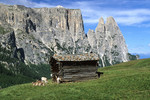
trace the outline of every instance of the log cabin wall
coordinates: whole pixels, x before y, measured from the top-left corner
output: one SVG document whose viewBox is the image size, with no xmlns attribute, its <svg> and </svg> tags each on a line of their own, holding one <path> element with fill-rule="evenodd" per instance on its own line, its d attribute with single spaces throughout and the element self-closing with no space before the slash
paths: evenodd
<svg viewBox="0 0 150 100">
<path fill-rule="evenodd" d="M 96 75 L 97 67 L 97 61 L 73 61 L 67 62 L 69 61 L 65 61 L 61 63 L 63 64 L 62 66 L 63 76 L 62 80 L 65 81 L 80 81 L 90 79 L 97 78 L 97 73 Z"/>
</svg>

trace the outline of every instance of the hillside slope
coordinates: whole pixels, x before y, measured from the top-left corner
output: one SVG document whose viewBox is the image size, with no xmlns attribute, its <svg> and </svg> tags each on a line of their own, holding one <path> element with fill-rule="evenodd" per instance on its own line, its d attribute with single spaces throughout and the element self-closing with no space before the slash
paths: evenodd
<svg viewBox="0 0 150 100">
<path fill-rule="evenodd" d="M 25 65 L 20 59 L 14 58 L 12 58 L 11 54 L 11 50 L 7 50 L 7 49 L 1 47 L 1 44 L 0 47 L 0 88 L 6 88 L 6 87 L 18 84 L 28 83 L 40 78 L 43 76 L 48 77 L 46 78 L 50 78 L 50 66 L 45 64 L 33 65 L 35 64 Z"/>
<path fill-rule="evenodd" d="M 148 100 L 150 97 L 150 59 L 142 59 L 144 60 L 140 60 L 132 61 L 124 63 L 109 67 L 101 68 L 100 67 L 99 71 L 104 72 L 100 79 L 87 81 L 83 82 L 70 83 L 58 84 L 53 83 L 49 81 L 48 85 L 44 87 L 33 87 L 30 82 L 30 84 L 26 84 L 18 85 L 7 88 L 0 90 L 0 98 L 4 100 L 16 99 L 19 100 L 29 99 L 36 100 L 71 100 L 69 99 L 76 100 L 95 100 L 99 99 L 106 100 L 119 99 Z"/>
</svg>

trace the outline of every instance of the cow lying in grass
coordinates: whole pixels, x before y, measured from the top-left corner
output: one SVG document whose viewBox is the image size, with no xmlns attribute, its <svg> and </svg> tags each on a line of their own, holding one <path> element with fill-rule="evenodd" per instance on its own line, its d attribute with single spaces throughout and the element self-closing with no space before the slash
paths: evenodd
<svg viewBox="0 0 150 100">
<path fill-rule="evenodd" d="M 32 82 L 32 85 L 35 86 L 46 86 L 44 85 L 48 83 L 48 81 L 46 77 L 41 77 L 41 80 L 37 80 L 36 82 Z"/>
<path fill-rule="evenodd" d="M 32 82 L 32 85 L 35 86 L 45 86 L 45 83 L 39 80 L 35 81 L 37 82 Z"/>
</svg>

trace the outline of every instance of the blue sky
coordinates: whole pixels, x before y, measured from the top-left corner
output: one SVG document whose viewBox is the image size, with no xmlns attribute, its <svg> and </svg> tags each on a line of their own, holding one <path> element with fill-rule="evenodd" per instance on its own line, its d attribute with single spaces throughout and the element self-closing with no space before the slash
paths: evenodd
<svg viewBox="0 0 150 100">
<path fill-rule="evenodd" d="M 150 57 L 150 10 L 150 0 L 0 0 L 0 3 L 10 4 L 14 5 L 15 4 L 24 5 L 28 7 L 37 7 L 35 8 L 44 7 L 54 7 L 58 5 L 64 6 L 66 8 L 81 9 L 84 22 L 85 30 L 86 34 L 88 30 L 91 29 L 95 30 L 96 27 L 98 23 L 99 18 L 102 17 L 106 20 L 107 17 L 112 16 L 113 16 L 116 21 L 118 24 L 123 34 L 126 41 L 127 46 L 130 53 L 140 54 L 143 58 L 144 56 L 142 55 L 147 55 L 144 57 Z"/>
</svg>

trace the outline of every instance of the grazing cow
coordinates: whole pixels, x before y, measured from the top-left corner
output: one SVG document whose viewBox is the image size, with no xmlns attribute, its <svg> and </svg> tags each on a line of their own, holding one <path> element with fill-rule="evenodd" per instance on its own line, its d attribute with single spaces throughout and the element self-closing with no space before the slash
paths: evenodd
<svg viewBox="0 0 150 100">
<path fill-rule="evenodd" d="M 48 81 L 46 77 L 41 77 L 41 81 L 45 83 L 49 82 Z"/>
</svg>

